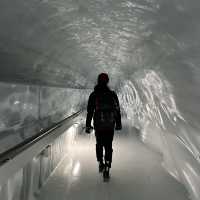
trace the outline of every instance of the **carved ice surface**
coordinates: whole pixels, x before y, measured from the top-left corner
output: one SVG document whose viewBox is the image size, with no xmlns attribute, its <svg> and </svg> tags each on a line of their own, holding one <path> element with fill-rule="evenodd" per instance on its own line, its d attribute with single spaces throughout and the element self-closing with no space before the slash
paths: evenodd
<svg viewBox="0 0 200 200">
<path fill-rule="evenodd" d="M 58 122 L 76 112 L 83 109 L 86 99 L 86 95 L 87 91 L 83 90 L 69 89 L 65 89 L 49 87 L 35 86 L 15 84 L 0 83 L 0 91 L 1 95 L 0 100 L 0 152 L 7 150 L 27 138 L 50 126 L 54 123 Z"/>
</svg>

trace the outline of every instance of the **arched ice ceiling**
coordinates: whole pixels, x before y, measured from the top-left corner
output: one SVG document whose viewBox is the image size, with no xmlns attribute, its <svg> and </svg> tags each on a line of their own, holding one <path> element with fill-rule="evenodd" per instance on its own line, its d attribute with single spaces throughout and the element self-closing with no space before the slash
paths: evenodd
<svg viewBox="0 0 200 200">
<path fill-rule="evenodd" d="M 135 83 L 140 84 L 131 97 L 135 98 L 138 91 L 140 95 L 138 102 L 142 102 L 140 113 L 147 113 L 152 119 L 152 113 L 162 124 L 162 119 L 156 110 L 162 108 L 163 112 L 179 115 L 174 100 L 187 120 L 192 121 L 200 119 L 200 113 L 196 107 L 200 101 L 199 82 L 200 73 L 199 66 L 200 61 L 199 54 L 200 49 L 199 40 L 200 26 L 199 21 L 200 17 L 199 13 L 200 5 L 199 0 L 91 0 L 7 0 L 0 0 L 0 60 L 1 66 L 0 81 L 16 82 L 64 87 L 81 88 L 92 88 L 99 72 L 106 71 L 111 77 L 112 86 L 122 89 L 123 98 L 127 101 L 126 94 L 131 92 L 123 89 L 126 85 L 134 91 Z M 129 106 L 135 105 L 136 98 Z M 130 86 L 130 80 L 134 85 Z M 141 98 L 145 95 L 145 100 Z M 137 109 L 140 107 L 136 103 Z"/>
<path fill-rule="evenodd" d="M 177 75 L 183 68 L 183 76 L 189 75 L 192 78 L 194 71 L 199 62 L 199 14 L 200 2 L 196 0 L 95 0 L 19 0 L 15 1 L 11 0 L 0 0 L 0 59 L 1 67 L 0 80 L 5 81 L 29 82 L 35 84 L 40 84 L 55 85 L 65 87 L 89 88 L 92 86 L 97 74 L 102 71 L 107 71 L 111 75 L 114 86 L 121 80 L 130 78 L 137 70 L 148 69 L 155 70 L 163 72 L 173 78 L 173 69 Z M 188 71 L 188 66 L 193 68 Z"/>
</svg>

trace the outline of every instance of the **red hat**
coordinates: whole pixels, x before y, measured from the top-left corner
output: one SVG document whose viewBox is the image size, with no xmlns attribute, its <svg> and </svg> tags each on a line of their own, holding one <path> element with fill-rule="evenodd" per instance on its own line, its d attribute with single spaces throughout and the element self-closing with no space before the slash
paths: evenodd
<svg viewBox="0 0 200 200">
<path fill-rule="evenodd" d="M 103 83 L 107 84 L 109 82 L 109 78 L 107 73 L 102 73 L 98 75 L 98 83 Z"/>
</svg>

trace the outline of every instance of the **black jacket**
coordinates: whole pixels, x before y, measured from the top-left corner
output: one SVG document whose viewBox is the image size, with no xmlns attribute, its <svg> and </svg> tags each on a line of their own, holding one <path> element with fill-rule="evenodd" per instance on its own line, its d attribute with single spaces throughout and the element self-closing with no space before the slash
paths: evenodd
<svg viewBox="0 0 200 200">
<path fill-rule="evenodd" d="M 86 127 L 91 127 L 91 121 L 95 113 L 95 105 L 96 95 L 99 94 L 107 92 L 111 95 L 112 95 L 115 100 L 116 104 L 117 104 L 116 111 L 116 120 L 115 118 L 116 124 L 116 129 L 121 129 L 122 125 L 121 124 L 121 116 L 119 102 L 117 95 L 114 91 L 112 91 L 106 86 L 97 85 L 96 87 L 95 85 L 94 91 L 90 94 L 88 102 L 87 110 Z"/>
</svg>

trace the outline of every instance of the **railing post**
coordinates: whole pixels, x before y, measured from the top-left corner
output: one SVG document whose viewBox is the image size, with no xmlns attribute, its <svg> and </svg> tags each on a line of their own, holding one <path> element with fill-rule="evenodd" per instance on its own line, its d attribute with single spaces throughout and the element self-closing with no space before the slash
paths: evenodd
<svg viewBox="0 0 200 200">
<path fill-rule="evenodd" d="M 39 175 L 40 173 L 39 178 L 39 189 L 42 188 L 43 185 L 45 181 L 44 178 L 44 166 L 45 168 L 44 164 L 44 160 L 46 157 L 47 159 L 49 155 L 49 151 L 51 147 L 51 145 L 48 145 L 40 154 L 40 171 Z"/>
<path fill-rule="evenodd" d="M 9 200 L 9 194 L 8 185 L 8 181 L 7 183 L 1 186 L 0 187 L 1 187 L 0 194 L 0 199 L 5 200 Z"/>
<path fill-rule="evenodd" d="M 31 199 L 33 184 L 33 176 L 32 163 L 30 162 L 27 166 L 23 168 L 23 179 L 21 191 L 21 200 L 29 200 Z"/>
</svg>

